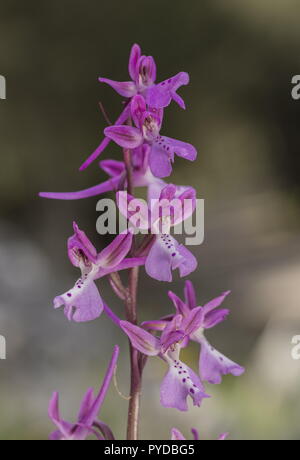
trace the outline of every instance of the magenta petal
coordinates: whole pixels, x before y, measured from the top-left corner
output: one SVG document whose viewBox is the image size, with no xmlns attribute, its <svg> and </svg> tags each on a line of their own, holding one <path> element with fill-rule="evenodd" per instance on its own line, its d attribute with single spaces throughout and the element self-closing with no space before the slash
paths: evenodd
<svg viewBox="0 0 300 460">
<path fill-rule="evenodd" d="M 101 268 L 113 268 L 120 264 L 126 256 L 130 250 L 132 246 L 133 235 L 130 231 L 126 231 L 115 237 L 113 241 L 103 250 L 99 254 L 97 258 L 97 262 Z"/>
<path fill-rule="evenodd" d="M 203 326 L 205 329 L 209 329 L 224 321 L 228 315 L 230 310 L 226 309 L 221 309 L 219 310 L 215 310 L 205 315 L 203 322 Z"/>
<path fill-rule="evenodd" d="M 109 176 L 113 178 L 117 176 L 118 178 L 125 170 L 125 165 L 123 161 L 119 161 L 113 160 L 107 159 L 109 160 L 103 160 L 99 162 L 99 164 L 102 170 L 106 172 Z"/>
<path fill-rule="evenodd" d="M 142 266 L 145 264 L 146 258 L 144 257 L 137 257 L 133 258 L 128 258 L 124 259 L 121 263 L 114 267 L 106 270 L 101 268 L 97 275 L 96 279 L 100 278 L 110 273 L 119 271 L 124 270 L 135 267 Z"/>
<path fill-rule="evenodd" d="M 179 266 L 179 268 L 180 276 L 183 277 L 187 276 L 191 273 L 196 269 L 198 264 L 197 260 L 193 254 L 183 245 L 181 245 L 177 248 L 179 253 L 182 258 L 182 260 Z"/>
<path fill-rule="evenodd" d="M 119 145 L 124 148 L 132 149 L 140 146 L 143 142 L 143 137 L 139 129 L 130 126 L 120 125 L 116 125 L 105 128 L 104 132 L 105 136 L 111 139 Z"/>
<path fill-rule="evenodd" d="M 53 423 L 57 426 L 58 430 L 54 432 L 50 436 L 50 440 L 54 440 L 71 439 L 71 431 L 74 426 L 70 423 L 66 422 L 60 418 L 59 409 L 59 394 L 56 392 L 53 394 L 48 407 L 48 413 L 49 417 Z"/>
<path fill-rule="evenodd" d="M 89 266 L 91 262 L 96 262 L 97 252 L 95 248 L 89 239 L 83 231 L 79 229 L 78 225 L 73 221 L 74 236 L 73 234 L 68 240 L 67 247 L 68 245 L 68 255 L 71 262 L 74 266 L 81 268 L 82 265 Z"/>
<path fill-rule="evenodd" d="M 175 408 L 181 411 L 188 411 L 187 399 L 189 395 L 191 397 L 195 406 L 200 406 L 203 398 L 209 397 L 205 392 L 202 384 L 199 378 L 190 368 L 180 361 L 173 361 L 161 385 L 161 403 L 164 407 L 171 408 Z"/>
<path fill-rule="evenodd" d="M 180 276 L 183 277 L 187 276 L 191 273 L 196 269 L 198 264 L 197 260 L 193 254 L 183 245 L 180 245 L 178 249 L 179 254 L 182 256 L 182 261 L 179 266 L 179 268 Z"/>
<path fill-rule="evenodd" d="M 161 244 L 161 237 L 157 237 L 152 247 L 151 248 L 146 261 L 145 268 L 148 275 L 155 279 L 160 281 L 172 282 L 172 272 L 171 255 L 169 251 L 165 249 L 165 246 L 163 242 Z"/>
<path fill-rule="evenodd" d="M 229 435 L 229 433 L 222 433 L 218 438 L 218 440 L 226 440 Z"/>
<path fill-rule="evenodd" d="M 186 336 L 190 336 L 192 334 L 202 326 L 203 320 L 203 308 L 201 307 L 197 307 L 193 309 L 189 312 L 189 313 L 183 320 L 181 326 L 182 330 L 184 331 Z"/>
<path fill-rule="evenodd" d="M 120 326 L 130 339 L 132 346 L 138 350 L 142 353 L 148 356 L 157 356 L 160 351 L 160 343 L 158 339 L 145 330 L 126 321 L 121 321 Z"/>
<path fill-rule="evenodd" d="M 88 413 L 92 405 L 94 400 L 94 396 L 93 395 L 94 391 L 93 388 L 89 388 L 86 393 L 81 403 L 81 404 L 78 416 L 78 420 L 80 423 L 84 420 Z"/>
<path fill-rule="evenodd" d="M 179 87 L 183 85 L 187 85 L 189 82 L 189 78 L 188 74 L 184 72 L 180 72 L 175 76 L 156 85 L 151 87 L 147 91 L 146 96 L 147 104 L 151 107 L 156 108 L 160 108 L 168 106 L 173 98 L 182 108 L 186 108 L 182 99 L 182 98 L 177 95 L 176 92 Z"/>
<path fill-rule="evenodd" d="M 197 151 L 194 146 L 188 143 L 164 136 L 162 136 L 161 139 L 165 146 L 169 147 L 171 152 L 181 157 L 190 161 L 195 161 L 197 157 Z"/>
<path fill-rule="evenodd" d="M 152 173 L 155 177 L 162 178 L 170 176 L 172 172 L 172 168 L 171 159 L 168 153 L 157 144 L 153 144 L 150 151 L 149 156 L 149 165 Z"/>
<path fill-rule="evenodd" d="M 194 440 L 198 441 L 199 439 L 200 441 L 200 438 L 198 430 L 194 428 L 192 428 L 191 431 L 194 438 Z"/>
<path fill-rule="evenodd" d="M 139 61 L 139 85 L 141 90 L 148 87 L 152 86 L 156 79 L 156 64 L 152 56 L 142 56 Z"/>
<path fill-rule="evenodd" d="M 105 78 L 99 78 L 100 83 L 105 83 L 112 87 L 116 92 L 122 96 L 130 98 L 131 97 L 135 95 L 137 91 L 135 83 L 131 81 L 124 82 L 120 82 L 112 80 Z"/>
<path fill-rule="evenodd" d="M 183 435 L 178 429 L 174 428 L 173 428 L 171 432 L 171 440 L 174 441 L 186 440 L 186 439 Z"/>
<path fill-rule="evenodd" d="M 65 307 L 64 311 L 65 315 L 70 321 L 72 320 L 76 322 L 86 322 L 91 321 L 99 317 L 103 310 L 103 302 L 98 290 L 93 280 L 89 277 L 85 278 L 83 277 L 77 281 L 74 287 L 70 290 L 54 299 L 54 308 L 59 308 L 64 305 Z"/>
<path fill-rule="evenodd" d="M 244 373 L 244 368 L 235 363 L 223 355 L 215 349 L 208 343 L 206 339 L 202 339 L 201 344 L 201 349 L 199 365 L 199 369 L 200 375 L 203 380 L 207 381 L 212 384 L 220 384 L 222 380 L 222 376 L 227 374 L 231 374 L 235 376 L 239 376 Z"/>
<path fill-rule="evenodd" d="M 168 295 L 169 297 L 172 301 L 176 310 L 177 314 L 179 314 L 183 316 L 183 317 L 187 316 L 190 312 L 189 308 L 187 306 L 176 294 L 171 291 L 169 291 Z"/>
<path fill-rule="evenodd" d="M 48 412 L 49 418 L 53 421 L 58 422 L 60 421 L 59 404 L 59 396 L 58 392 L 54 392 L 51 399 L 49 403 Z"/>
<path fill-rule="evenodd" d="M 144 99 L 141 95 L 137 95 L 132 99 L 131 104 L 131 115 L 134 122 L 134 123 L 138 129 L 139 127 L 140 129 L 142 120 L 143 115 L 146 110 L 146 104 Z"/>
<path fill-rule="evenodd" d="M 138 62 L 141 56 L 141 50 L 139 45 L 135 44 L 134 44 L 131 49 L 129 60 L 128 71 L 129 69 L 129 74 L 133 81 L 136 81 L 138 78 Z"/>
<path fill-rule="evenodd" d="M 188 280 L 185 283 L 184 294 L 185 292 L 185 302 L 189 309 L 191 309 L 195 308 L 197 304 L 196 297 L 196 293 L 192 282 Z"/>
<path fill-rule="evenodd" d="M 220 306 L 228 295 L 229 295 L 231 291 L 227 291 L 225 292 L 216 298 L 204 305 L 204 310 L 205 314 L 206 314 Z"/>
</svg>

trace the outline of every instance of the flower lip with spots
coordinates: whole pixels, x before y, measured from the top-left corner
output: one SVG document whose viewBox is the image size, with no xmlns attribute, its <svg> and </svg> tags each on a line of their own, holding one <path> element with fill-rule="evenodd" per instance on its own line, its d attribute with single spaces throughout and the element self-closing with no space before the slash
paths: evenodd
<svg viewBox="0 0 300 460">
<path fill-rule="evenodd" d="M 169 369 L 162 382 L 160 392 L 160 398 L 161 404 L 165 407 L 175 408 L 182 411 L 188 410 L 187 401 L 188 396 L 191 398 L 195 406 L 200 406 L 203 399 L 210 397 L 206 393 L 200 378 L 186 365 L 180 359 L 181 343 L 191 326 L 186 323 L 179 314 L 169 323 L 159 338 L 155 337 L 143 328 L 134 325 L 126 321 L 121 321 L 120 326 L 128 336 L 134 348 L 148 356 L 158 356 L 168 364 Z M 195 316 L 194 328 L 196 327 L 200 318 Z"/>
</svg>

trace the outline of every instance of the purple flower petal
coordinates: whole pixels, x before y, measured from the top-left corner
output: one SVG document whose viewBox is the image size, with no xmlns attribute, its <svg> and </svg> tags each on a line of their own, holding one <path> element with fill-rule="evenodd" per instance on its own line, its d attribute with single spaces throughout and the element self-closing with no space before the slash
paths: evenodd
<svg viewBox="0 0 300 460">
<path fill-rule="evenodd" d="M 93 388 L 89 388 L 84 396 L 84 397 L 82 400 L 80 408 L 78 415 L 78 421 L 82 424 L 88 414 L 91 407 L 93 403 L 94 399 L 94 394 L 93 396 L 94 391 Z"/>
<path fill-rule="evenodd" d="M 229 435 L 229 433 L 224 433 L 220 434 L 220 435 L 218 439 L 219 440 L 226 440 Z"/>
<path fill-rule="evenodd" d="M 121 321 L 120 326 L 130 339 L 132 346 L 138 350 L 142 353 L 148 356 L 157 356 L 160 351 L 160 343 L 158 339 L 145 330 L 126 321 Z"/>
<path fill-rule="evenodd" d="M 179 360 L 169 360 L 169 370 L 164 379 L 161 385 L 161 403 L 164 407 L 171 408 L 175 408 L 181 411 L 188 411 L 187 400 L 188 396 L 191 397 L 195 406 L 200 406 L 203 398 L 207 398 L 209 397 L 204 391 L 203 385 L 197 375 L 187 366 Z"/>
<path fill-rule="evenodd" d="M 105 171 L 110 177 L 119 177 L 125 170 L 125 165 L 123 161 L 118 161 L 109 159 L 107 160 L 103 160 L 99 162 L 101 169 Z"/>
<path fill-rule="evenodd" d="M 138 66 L 139 70 L 139 79 L 138 81 L 141 92 L 142 90 L 151 86 L 152 86 L 156 79 L 156 64 L 152 56 L 142 56 L 139 60 Z"/>
<path fill-rule="evenodd" d="M 198 441 L 199 439 L 200 441 L 200 438 L 198 430 L 194 428 L 192 428 L 191 431 L 194 438 L 194 440 Z"/>
<path fill-rule="evenodd" d="M 169 297 L 172 301 L 176 310 L 176 312 L 184 317 L 188 316 L 190 312 L 189 308 L 187 306 L 176 294 L 171 291 L 169 291 L 168 294 Z"/>
<path fill-rule="evenodd" d="M 152 173 L 155 177 L 162 178 L 170 176 L 172 172 L 171 158 L 167 151 L 162 148 L 157 144 L 153 144 L 150 151 L 149 158 L 149 165 Z"/>
<path fill-rule="evenodd" d="M 129 98 L 133 96 L 137 93 L 137 89 L 135 83 L 131 82 L 133 81 L 121 82 L 112 80 L 105 78 L 101 78 L 100 76 L 99 81 L 99 82 L 108 84 L 110 86 L 119 94 L 122 96 Z"/>
<path fill-rule="evenodd" d="M 184 332 L 186 336 L 190 336 L 192 334 L 202 326 L 203 320 L 203 308 L 201 307 L 196 307 L 190 311 L 188 315 L 184 318 L 182 322 L 181 327 Z"/>
<path fill-rule="evenodd" d="M 145 268 L 148 275 L 157 280 L 161 281 L 172 282 L 172 270 L 176 269 L 181 264 L 183 259 L 178 250 L 178 244 L 176 240 L 170 235 L 161 235 L 157 236 L 153 245 L 151 248 L 146 261 Z"/>
<path fill-rule="evenodd" d="M 192 282 L 188 280 L 185 283 L 185 287 L 184 291 L 185 295 L 185 302 L 189 309 L 191 309 L 195 308 L 197 304 L 196 297 L 196 293 Z"/>
<path fill-rule="evenodd" d="M 65 315 L 70 321 L 72 320 L 76 322 L 86 322 L 91 321 L 99 317 L 103 310 L 103 302 L 98 290 L 94 282 L 91 273 L 86 278 L 85 275 L 76 282 L 75 286 L 64 294 L 57 296 L 54 300 L 54 308 L 59 308 L 64 305 L 65 307 L 64 311 Z"/>
<path fill-rule="evenodd" d="M 132 99 L 131 104 L 131 115 L 134 122 L 137 128 L 141 128 L 143 115 L 146 110 L 146 104 L 144 99 L 141 95 L 137 95 Z"/>
<path fill-rule="evenodd" d="M 49 403 L 48 412 L 49 417 L 54 424 L 58 427 L 58 430 L 54 432 L 50 435 L 50 439 L 53 440 L 69 439 L 71 436 L 72 428 L 75 426 L 61 419 L 59 411 L 59 395 L 56 391 L 52 396 L 52 397 Z"/>
<path fill-rule="evenodd" d="M 75 234 L 68 239 L 68 255 L 71 262 L 74 266 L 82 268 L 82 266 L 89 267 L 91 263 L 95 263 L 97 258 L 97 252 L 95 248 L 89 239 L 83 231 L 79 229 L 78 225 L 74 221 L 73 225 L 74 233 Z"/>
<path fill-rule="evenodd" d="M 188 74 L 184 72 L 181 72 L 174 76 L 148 89 L 146 95 L 146 99 L 147 103 L 150 107 L 157 108 L 167 107 L 173 98 L 180 106 L 180 107 L 185 108 L 185 104 L 181 97 L 176 94 L 177 88 L 178 90 L 180 86 L 189 84 L 189 78 Z"/>
<path fill-rule="evenodd" d="M 230 293 L 232 291 L 227 291 L 225 292 L 216 298 L 204 305 L 204 313 L 207 314 L 211 311 L 217 308 L 222 304 L 225 299 Z"/>
<path fill-rule="evenodd" d="M 103 250 L 99 254 L 97 258 L 97 264 L 103 268 L 108 268 L 110 269 L 115 267 L 122 262 L 130 250 L 132 246 L 133 235 L 132 232 L 126 231 L 115 237 L 113 241 Z"/>
<path fill-rule="evenodd" d="M 171 440 L 174 441 L 186 440 L 186 439 L 183 435 L 178 429 L 174 428 L 173 428 L 171 432 Z"/>
<path fill-rule="evenodd" d="M 129 69 L 129 74 L 133 81 L 137 81 L 138 77 L 138 62 L 141 56 L 141 50 L 139 45 L 135 44 L 134 44 L 131 49 L 129 60 L 128 71 Z"/>
<path fill-rule="evenodd" d="M 179 266 L 179 268 L 180 276 L 183 277 L 187 276 L 191 273 L 196 269 L 198 264 L 197 260 L 193 254 L 183 245 L 181 245 L 177 248 L 179 253 L 182 258 L 182 260 Z"/>
<path fill-rule="evenodd" d="M 222 380 L 222 376 L 227 374 L 231 374 L 235 376 L 239 376 L 244 373 L 244 368 L 240 366 L 223 355 L 215 349 L 203 338 L 201 342 L 201 349 L 199 365 L 199 372 L 202 379 L 212 384 L 220 384 Z"/>
<path fill-rule="evenodd" d="M 197 151 L 194 146 L 188 143 L 184 142 L 171 138 L 165 136 L 161 136 L 161 140 L 162 144 L 166 149 L 169 147 L 170 152 L 190 161 L 195 161 L 197 157 Z"/>
<path fill-rule="evenodd" d="M 204 316 L 203 325 L 204 329 L 209 329 L 224 321 L 228 315 L 230 310 L 226 309 L 222 309 L 220 310 L 215 310 L 210 312 Z"/>
<path fill-rule="evenodd" d="M 105 128 L 104 132 L 105 136 L 111 139 L 119 145 L 124 148 L 131 149 L 138 147 L 143 144 L 143 137 L 141 133 L 137 128 L 129 126 L 121 125 L 108 126 L 110 127 Z"/>
</svg>

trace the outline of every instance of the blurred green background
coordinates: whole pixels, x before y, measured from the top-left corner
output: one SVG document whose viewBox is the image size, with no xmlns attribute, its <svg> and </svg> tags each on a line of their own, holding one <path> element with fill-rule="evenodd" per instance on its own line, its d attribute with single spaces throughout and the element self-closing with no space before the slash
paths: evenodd
<svg viewBox="0 0 300 460">
<path fill-rule="evenodd" d="M 300 103 L 291 98 L 291 77 L 300 73 L 300 6 L 298 0 L 247 0 L 169 2 L 54 0 L 0 0 L 0 73 L 7 78 L 7 101 L 0 101 L 1 195 L 0 242 L 0 333 L 7 338 L 7 361 L 0 361 L 0 439 L 45 439 L 53 428 L 47 417 L 47 407 L 52 391 L 59 390 L 64 418 L 73 420 L 86 386 L 98 387 L 115 343 L 122 346 L 118 372 L 118 384 L 123 394 L 128 394 L 128 359 L 126 338 L 104 317 L 90 324 L 70 325 L 61 312 L 52 310 L 52 298 L 72 285 L 79 273 L 69 263 L 66 252 L 66 238 L 72 234 L 72 220 L 76 219 L 99 249 L 107 242 L 95 232 L 97 198 L 78 202 L 45 201 L 36 197 L 39 191 L 71 191 L 99 183 L 105 177 L 96 163 L 83 173 L 78 172 L 79 166 L 99 143 L 105 123 L 98 107 L 100 99 L 113 119 L 120 112 L 120 97 L 96 80 L 99 75 L 121 80 L 128 79 L 127 64 L 130 47 L 135 41 L 157 60 L 159 81 L 183 70 L 191 74 L 191 85 L 179 91 L 188 105 L 185 113 L 173 103 L 166 112 L 163 134 L 190 142 L 200 150 L 197 164 L 176 160 L 172 182 L 194 185 L 205 202 L 205 244 L 193 249 L 199 260 L 199 268 L 191 277 L 197 287 L 199 305 L 229 288 L 233 293 L 224 305 L 232 310 L 229 319 L 208 333 L 209 340 L 224 353 L 247 368 L 245 375 L 239 378 L 226 377 L 221 386 L 207 387 L 213 398 L 185 414 L 159 407 L 159 384 L 166 368 L 159 360 L 151 359 L 145 373 L 142 407 L 141 437 L 147 439 L 168 439 L 174 425 L 188 437 L 191 426 L 198 428 L 203 439 L 215 439 L 220 432 L 229 431 L 231 439 L 300 439 L 300 362 L 291 359 L 291 337 L 300 333 L 299 286 L 300 273 L 299 202 L 300 145 L 299 126 Z M 167 295 L 170 286 L 156 282 L 143 275 L 139 294 L 140 320 L 152 319 L 170 312 L 172 307 Z M 100 418 L 110 424 L 118 439 L 125 437 L 127 404 L 112 387 Z M 122 304 L 111 292 L 105 279 L 99 285 L 104 298 L 117 313 L 122 315 Z M 197 366 L 197 348 L 190 348 L 185 357 L 191 365 Z M 118 150 L 111 145 L 101 158 L 118 158 Z M 176 276 L 172 289 L 181 295 L 184 283 Z"/>
</svg>

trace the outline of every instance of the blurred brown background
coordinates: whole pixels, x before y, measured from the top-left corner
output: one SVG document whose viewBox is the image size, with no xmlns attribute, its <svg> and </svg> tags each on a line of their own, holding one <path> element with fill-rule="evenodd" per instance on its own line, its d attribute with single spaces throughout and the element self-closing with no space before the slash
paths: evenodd
<svg viewBox="0 0 300 460">
<path fill-rule="evenodd" d="M 98 107 L 100 99 L 113 119 L 120 111 L 120 98 L 112 90 L 96 81 L 99 75 L 115 79 L 128 79 L 127 64 L 130 47 L 135 41 L 158 62 L 158 82 L 184 69 L 191 74 L 191 84 L 180 92 L 188 105 L 185 113 L 173 103 L 167 111 L 163 134 L 193 143 L 200 152 L 196 165 L 177 159 L 172 182 L 196 186 L 206 204 L 205 243 L 196 249 L 200 269 L 190 278 L 197 284 L 199 304 L 230 288 L 233 292 L 225 304 L 232 310 L 229 320 L 208 333 L 208 338 L 222 351 L 248 369 L 241 378 L 225 377 L 223 385 L 207 388 L 214 398 L 186 414 L 161 408 L 159 402 L 159 384 L 166 368 L 157 360 L 151 360 L 145 374 L 141 438 L 168 439 L 171 427 L 176 426 L 188 437 L 191 426 L 198 428 L 203 439 L 215 439 L 220 432 L 229 431 L 232 439 L 300 439 L 300 362 L 291 359 L 291 337 L 300 333 L 299 286 L 300 270 L 299 205 L 300 139 L 298 130 L 300 103 L 291 98 L 291 77 L 300 73 L 300 6 L 297 0 L 202 1 L 142 2 L 64 0 L 34 1 L 0 0 L 0 73 L 7 78 L 7 101 L 0 101 L 1 195 L 0 242 L 0 333 L 7 338 L 7 361 L 0 361 L 0 439 L 45 439 L 53 428 L 47 417 L 47 404 L 53 390 L 60 390 L 64 417 L 73 420 L 86 386 L 98 386 L 115 342 L 122 346 L 117 382 L 123 393 L 128 394 L 127 340 L 104 316 L 91 324 L 70 325 L 61 312 L 52 310 L 52 298 L 72 285 L 78 274 L 67 259 L 66 240 L 72 231 L 72 220 L 76 219 L 100 249 L 106 242 L 95 231 L 97 198 L 78 202 L 55 202 L 36 198 L 39 191 L 71 191 L 94 185 L 105 177 L 96 164 L 81 174 L 77 168 L 99 143 L 105 124 Z M 168 286 L 142 276 L 139 298 L 141 319 L 152 319 L 170 311 L 171 305 L 167 297 Z M 101 415 L 119 438 L 124 439 L 127 403 L 112 388 Z M 105 300 L 121 315 L 123 306 L 111 293 L 107 282 L 103 279 L 99 285 Z M 184 354 L 191 365 L 196 366 L 197 348 Z M 119 157 L 117 149 L 111 145 L 101 158 Z M 176 277 L 172 288 L 181 295 L 184 283 Z"/>
</svg>

